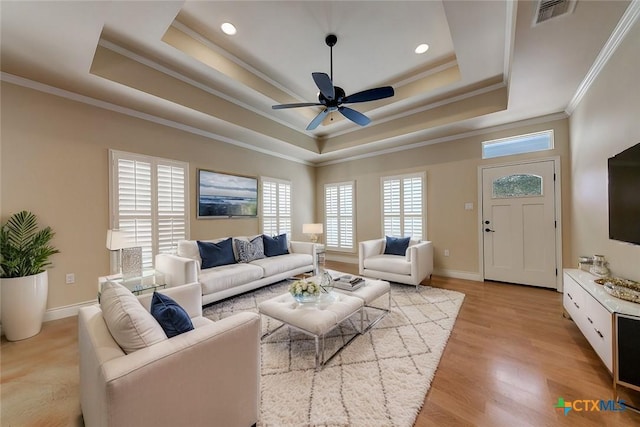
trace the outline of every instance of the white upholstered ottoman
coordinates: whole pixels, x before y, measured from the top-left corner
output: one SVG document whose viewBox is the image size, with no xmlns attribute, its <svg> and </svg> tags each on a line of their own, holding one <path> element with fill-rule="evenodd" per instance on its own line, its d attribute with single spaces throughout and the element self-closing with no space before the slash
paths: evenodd
<svg viewBox="0 0 640 427">
<path fill-rule="evenodd" d="M 347 345 L 352 341 L 350 340 L 339 349 L 329 358 L 325 360 L 324 349 L 324 341 L 326 334 L 335 328 L 342 322 L 359 312 L 360 316 L 360 333 L 362 333 L 363 317 L 363 300 L 357 297 L 335 292 L 317 302 L 311 303 L 299 303 L 288 293 L 266 300 L 258 305 L 259 313 L 284 323 L 279 327 L 265 334 L 262 338 L 270 335 L 281 327 L 287 325 L 314 337 L 315 341 L 315 361 L 316 369 L 320 369 Z"/>
<path fill-rule="evenodd" d="M 369 323 L 367 330 L 371 329 L 376 324 L 390 311 L 391 305 L 390 283 L 382 280 L 364 278 L 364 285 L 353 291 L 334 288 L 334 291 L 340 293 L 351 296 L 357 297 L 363 300 L 365 307 L 383 311 L 379 316 Z M 386 294 L 388 298 L 387 307 L 383 308 L 371 305 L 373 301 L 384 296 Z M 330 274 L 334 277 L 342 275 L 342 273 L 331 270 Z"/>
</svg>

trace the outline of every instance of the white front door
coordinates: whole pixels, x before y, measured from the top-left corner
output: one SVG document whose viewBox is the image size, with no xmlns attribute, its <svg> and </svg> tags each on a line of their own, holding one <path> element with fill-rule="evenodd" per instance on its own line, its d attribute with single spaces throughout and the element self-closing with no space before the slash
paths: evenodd
<svg viewBox="0 0 640 427">
<path fill-rule="evenodd" d="M 551 160 L 539 162 L 486 168 L 482 171 L 483 215 L 484 279 L 546 287 L 556 288 L 557 267 L 556 262 L 556 236 L 554 162 Z"/>
</svg>

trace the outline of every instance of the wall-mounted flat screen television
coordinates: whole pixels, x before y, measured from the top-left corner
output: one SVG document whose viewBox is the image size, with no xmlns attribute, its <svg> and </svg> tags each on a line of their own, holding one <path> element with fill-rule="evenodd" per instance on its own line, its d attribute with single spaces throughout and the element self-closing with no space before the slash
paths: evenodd
<svg viewBox="0 0 640 427">
<path fill-rule="evenodd" d="M 227 174 L 201 169 L 197 170 L 197 183 L 198 187 L 197 202 L 198 218 L 251 217 L 257 217 L 258 195 L 258 183 L 257 178 Z"/>
<path fill-rule="evenodd" d="M 640 143 L 608 159 L 609 233 L 609 238 L 611 239 L 640 245 Z"/>
</svg>

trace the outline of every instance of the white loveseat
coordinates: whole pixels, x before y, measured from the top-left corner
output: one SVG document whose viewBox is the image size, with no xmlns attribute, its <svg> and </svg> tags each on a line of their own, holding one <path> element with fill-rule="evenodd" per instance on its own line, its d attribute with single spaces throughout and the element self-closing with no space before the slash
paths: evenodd
<svg viewBox="0 0 640 427">
<path fill-rule="evenodd" d="M 363 276 L 395 282 L 418 286 L 425 279 L 431 276 L 433 269 L 433 246 L 431 241 L 411 241 L 404 255 L 393 255 L 385 254 L 386 238 L 359 242 L 359 274 Z"/>
<path fill-rule="evenodd" d="M 260 389 L 260 317 L 252 312 L 239 313 L 214 322 L 202 316 L 201 292 L 199 284 L 189 284 L 160 291 L 175 300 L 188 313 L 195 329 L 126 354 L 112 337 L 98 305 L 80 308 L 78 317 L 80 385 L 81 407 L 85 426 L 142 427 L 225 425 L 246 427 L 256 423 L 259 415 Z M 149 310 L 152 293 L 138 297 L 144 307 Z"/>
<path fill-rule="evenodd" d="M 239 262 L 205 269 L 201 269 L 202 262 L 197 241 L 193 240 L 184 240 L 177 243 L 177 255 L 167 254 L 160 254 L 156 256 L 155 269 L 164 274 L 167 285 L 172 286 L 194 282 L 200 283 L 202 288 L 202 301 L 204 305 L 271 284 L 302 273 L 313 271 L 316 247 L 312 242 L 288 241 L 288 254 L 262 258 L 246 263 Z M 253 240 L 256 236 L 250 237 L 234 237 L 233 239 Z M 218 243 L 228 238 L 203 241 L 205 242 Z"/>
</svg>

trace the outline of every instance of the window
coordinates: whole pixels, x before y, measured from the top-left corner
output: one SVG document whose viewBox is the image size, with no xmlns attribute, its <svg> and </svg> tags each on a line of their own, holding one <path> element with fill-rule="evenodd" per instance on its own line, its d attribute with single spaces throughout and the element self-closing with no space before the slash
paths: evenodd
<svg viewBox="0 0 640 427">
<path fill-rule="evenodd" d="M 542 196 L 542 177 L 537 175 L 523 174 L 517 174 L 501 177 L 493 181 L 492 198 L 512 198 L 538 196 Z"/>
<path fill-rule="evenodd" d="M 354 208 L 355 204 L 354 195 L 354 181 L 341 183 L 331 184 L 325 185 L 325 237 L 326 247 L 334 250 L 353 251 L 354 247 Z"/>
<path fill-rule="evenodd" d="M 384 235 L 400 237 L 411 237 L 420 241 L 424 237 L 424 191 L 425 173 L 420 173 L 393 177 L 383 177 L 381 181 L 381 186 L 383 209 L 383 229 Z"/>
<path fill-rule="evenodd" d="M 485 159 L 511 155 L 554 149 L 553 134 L 553 130 L 523 135 L 497 140 L 482 142 L 482 158 Z"/>
<path fill-rule="evenodd" d="M 111 150 L 110 154 L 111 164 L 111 183 L 110 187 L 111 209 L 111 228 L 123 231 L 134 241 L 136 246 L 142 246 L 143 267 L 152 268 L 156 254 L 175 251 L 178 241 L 187 238 L 189 222 L 187 199 L 188 189 L 188 163 Z"/>
<path fill-rule="evenodd" d="M 291 182 L 269 178 L 262 178 L 262 226 L 264 234 L 272 236 L 278 235 L 286 233 L 289 240 L 291 236 Z"/>
</svg>

